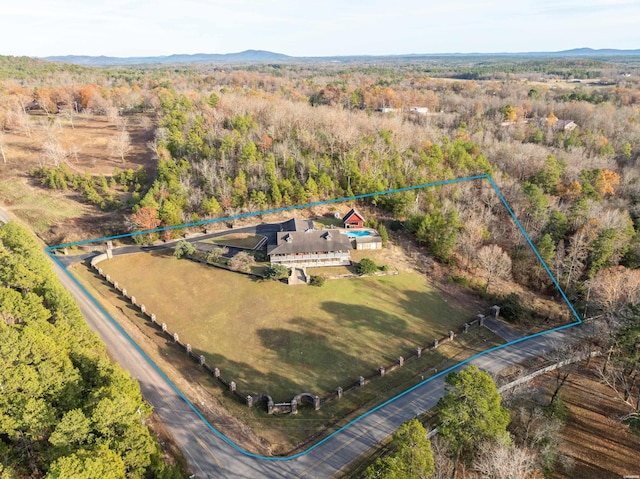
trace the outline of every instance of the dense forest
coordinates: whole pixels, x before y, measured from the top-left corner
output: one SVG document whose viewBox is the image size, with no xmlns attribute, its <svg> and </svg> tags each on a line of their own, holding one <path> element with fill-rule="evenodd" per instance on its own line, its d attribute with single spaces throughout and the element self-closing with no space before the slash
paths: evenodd
<svg viewBox="0 0 640 479">
<path fill-rule="evenodd" d="M 636 425 L 640 409 L 637 352 L 637 311 L 629 306 L 640 302 L 640 173 L 640 71 L 635 62 L 585 59 L 469 60 L 327 64 L 302 63 L 230 66 L 131 67 L 96 69 L 60 66 L 26 59 L 2 58 L 0 62 L 0 152 L 7 165 L 8 136 L 27 137 L 33 133 L 35 117 L 44 122 L 46 131 L 37 167 L 30 168 L 31 179 L 42 187 L 76 194 L 99 211 L 118 212 L 121 232 L 169 227 L 210 219 L 483 174 L 491 174 L 543 259 L 581 315 L 602 319 L 600 343 L 610 351 L 605 379 L 628 407 L 630 424 Z M 69 322 L 79 322 L 78 312 L 47 289 L 54 286 L 36 285 L 28 267 L 20 278 L 16 268 L 6 268 L 3 292 L 12 296 L 0 326 L 22 341 L 21 331 L 33 328 L 32 337 L 56 335 L 55 347 L 65 353 L 53 369 L 69 373 L 46 376 L 56 382 L 46 394 L 12 407 L 43 408 L 52 390 L 65 397 L 26 425 L 3 416 L 1 438 L 6 467 L 20 471 L 40 469 L 51 477 L 72 461 L 86 461 L 88 451 L 99 451 L 91 459 L 130 474 L 144 474 L 156 451 L 135 413 L 117 427 L 131 427 L 143 440 L 133 459 L 121 455 L 124 439 L 92 419 L 96 407 L 116 392 L 129 391 L 123 410 L 138 412 L 137 390 L 99 355 L 89 354 L 99 348 L 90 336 L 67 346 Z M 405 230 L 432 260 L 445 266 L 449 278 L 471 288 L 484 297 L 501 300 L 506 318 L 517 321 L 534 310 L 532 297 L 560 300 L 557 289 L 486 180 L 370 198 L 362 203 L 393 231 Z M 58 135 L 81 117 L 111 118 L 118 126 L 115 138 L 105 148 L 105 155 L 125 161 L 131 148 L 127 119 L 148 122 L 154 138 L 144 146 L 153 158 L 153 168 L 116 169 L 110 174 L 92 175 L 77 169 L 73 151 L 64 149 Z M 4 254 L 15 260 L 17 246 L 10 242 L 15 226 L 3 229 Z M 82 425 L 83 434 L 57 432 L 60 419 Z M 73 387 L 86 391 L 87 403 L 66 402 Z M 5 341 L 3 356 L 21 350 Z M 163 239 L 179 236 L 180 229 L 162 232 Z M 136 241 L 155 241 L 157 234 L 136 236 Z M 105 369 L 119 379 L 102 379 Z M 42 389 L 34 372 L 34 387 Z M 127 387 L 110 387 L 126 381 Z"/>
<path fill-rule="evenodd" d="M 150 406 L 143 400 L 137 383 L 108 358 L 103 344 L 88 328 L 77 306 L 68 293 L 59 283 L 40 245 L 24 228 L 11 221 L 0 228 L 0 356 L 3 362 L 0 377 L 0 477 L 7 479 L 19 477 L 76 478 L 109 478 L 180 477 L 179 470 L 164 463 L 158 444 L 148 431 L 145 422 L 151 412 Z"/>
</svg>

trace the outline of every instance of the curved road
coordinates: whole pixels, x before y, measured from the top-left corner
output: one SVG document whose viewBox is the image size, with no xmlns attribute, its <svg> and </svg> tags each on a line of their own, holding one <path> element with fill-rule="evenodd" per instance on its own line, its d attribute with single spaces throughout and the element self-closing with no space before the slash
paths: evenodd
<svg viewBox="0 0 640 479">
<path fill-rule="evenodd" d="M 329 478 L 391 434 L 404 422 L 433 407 L 444 392 L 444 376 L 452 370 L 446 370 L 362 416 L 310 449 L 290 458 L 264 458 L 246 453 L 226 439 L 221 433 L 213 429 L 195 409 L 101 308 L 63 267 L 54 256 L 55 269 L 62 283 L 76 299 L 90 327 L 100 335 L 111 355 L 139 381 L 145 398 L 151 403 L 183 451 L 196 478 Z M 491 372 L 497 372 L 505 367 L 539 355 L 579 332 L 579 328 L 572 328 L 518 341 L 502 348 L 492 350 L 473 359 L 472 363 Z"/>
</svg>

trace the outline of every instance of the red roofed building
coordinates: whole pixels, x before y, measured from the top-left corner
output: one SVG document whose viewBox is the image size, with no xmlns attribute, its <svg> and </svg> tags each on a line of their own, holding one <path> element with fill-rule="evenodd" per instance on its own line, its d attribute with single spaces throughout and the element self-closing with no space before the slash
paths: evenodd
<svg viewBox="0 0 640 479">
<path fill-rule="evenodd" d="M 365 220 L 363 216 L 354 208 L 349 211 L 342 219 L 345 228 L 363 228 Z"/>
</svg>

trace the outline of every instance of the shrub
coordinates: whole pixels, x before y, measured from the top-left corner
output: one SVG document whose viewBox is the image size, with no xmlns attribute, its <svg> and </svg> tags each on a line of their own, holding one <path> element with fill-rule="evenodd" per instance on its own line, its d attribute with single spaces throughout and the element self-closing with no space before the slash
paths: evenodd
<svg viewBox="0 0 640 479">
<path fill-rule="evenodd" d="M 272 264 L 265 269 L 264 276 L 266 279 L 277 280 L 282 279 L 288 277 L 289 270 L 286 266 L 278 264 Z"/>
<path fill-rule="evenodd" d="M 378 228 L 378 232 L 382 241 L 382 246 L 384 247 L 388 243 L 389 237 L 388 232 L 384 224 L 380 223 L 379 227 Z"/>
<path fill-rule="evenodd" d="M 325 282 L 325 278 L 323 276 L 315 275 L 311 275 L 309 284 L 313 286 L 319 286 L 317 287 L 323 286 Z"/>
<path fill-rule="evenodd" d="M 378 229 L 379 223 L 377 219 L 369 219 L 365 221 L 364 225 L 367 227 L 375 229 Z"/>
<path fill-rule="evenodd" d="M 211 250 L 207 253 L 206 260 L 209 264 L 215 263 L 219 262 L 221 257 L 226 254 L 227 254 L 229 250 L 228 249 L 227 247 L 216 247 Z"/>
<path fill-rule="evenodd" d="M 401 230 L 403 227 L 403 226 L 402 222 L 398 221 L 399 220 L 395 220 L 391 222 L 390 227 L 391 231 L 395 231 L 394 232 Z"/>
<path fill-rule="evenodd" d="M 518 294 L 514 293 L 510 293 L 503 298 L 500 312 L 503 317 L 507 320 L 512 322 L 517 320 L 522 317 L 525 311 L 520 298 Z"/>
<path fill-rule="evenodd" d="M 356 270 L 358 274 L 369 274 L 377 271 L 378 267 L 374 261 L 368 258 L 364 258 L 357 264 Z"/>
<path fill-rule="evenodd" d="M 255 265 L 255 258 L 248 253 L 243 251 L 236 254 L 229 262 L 229 267 L 234 270 L 245 272 L 249 272 L 252 266 Z"/>
<path fill-rule="evenodd" d="M 180 240 L 176 246 L 174 252 L 174 256 L 179 259 L 185 256 L 189 256 L 195 253 L 196 249 L 194 245 L 184 240 Z"/>
</svg>

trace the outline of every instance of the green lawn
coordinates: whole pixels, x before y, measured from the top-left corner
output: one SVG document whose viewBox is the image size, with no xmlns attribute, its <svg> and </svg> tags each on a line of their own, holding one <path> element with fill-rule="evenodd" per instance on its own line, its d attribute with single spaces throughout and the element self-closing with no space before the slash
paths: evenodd
<svg viewBox="0 0 640 479">
<path fill-rule="evenodd" d="M 329 227 L 333 226 L 343 228 L 344 224 L 341 219 L 339 219 L 332 217 L 322 217 L 314 219 L 314 226 L 316 229 L 320 229 Z"/>
<path fill-rule="evenodd" d="M 255 235 L 243 233 L 236 233 L 203 240 L 201 242 L 241 248 L 254 249 L 265 237 L 262 235 Z"/>
<path fill-rule="evenodd" d="M 195 353 L 204 354 L 209 365 L 219 367 L 224 378 L 236 381 L 240 390 L 247 393 L 269 392 L 276 401 L 289 400 L 296 392 L 307 391 L 322 395 L 353 382 L 360 375 L 368 375 L 381 365 L 391 363 L 400 355 L 409 356 L 418 345 L 423 346 L 472 318 L 474 313 L 447 303 L 417 274 L 404 272 L 396 276 L 327 281 L 323 287 L 289 286 L 278 282 L 258 281 L 246 276 L 156 253 L 121 256 L 101 263 L 101 267 L 122 285 L 173 331 L 179 333 L 181 341 L 192 344 Z"/>
</svg>

